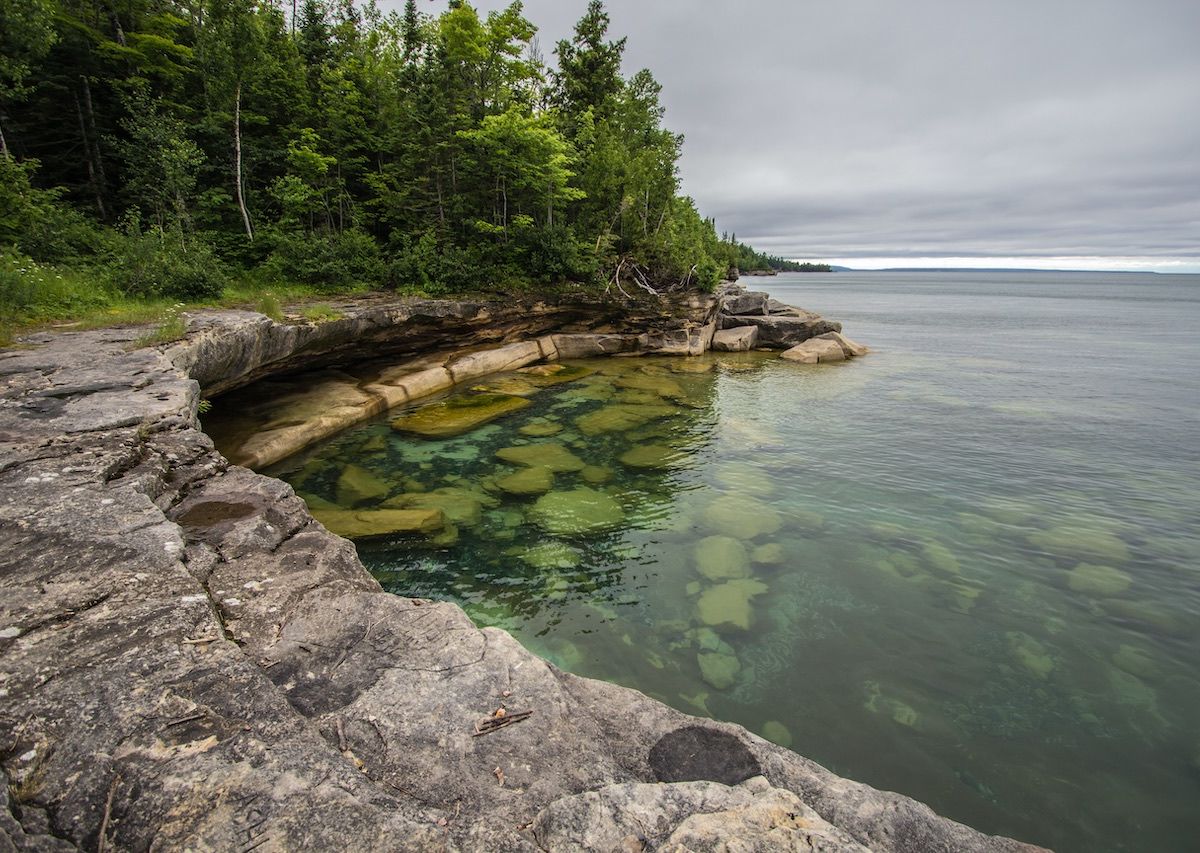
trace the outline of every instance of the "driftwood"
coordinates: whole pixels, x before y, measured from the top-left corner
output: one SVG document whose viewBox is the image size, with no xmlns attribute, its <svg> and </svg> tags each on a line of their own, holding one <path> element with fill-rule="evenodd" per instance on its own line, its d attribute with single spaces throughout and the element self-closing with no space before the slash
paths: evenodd
<svg viewBox="0 0 1200 853">
<path fill-rule="evenodd" d="M 491 716 L 475 725 L 476 732 L 471 737 L 477 737 L 492 733 L 513 724 L 528 719 L 534 712 L 530 710 L 521 712 L 506 713 L 501 716 Z"/>
</svg>

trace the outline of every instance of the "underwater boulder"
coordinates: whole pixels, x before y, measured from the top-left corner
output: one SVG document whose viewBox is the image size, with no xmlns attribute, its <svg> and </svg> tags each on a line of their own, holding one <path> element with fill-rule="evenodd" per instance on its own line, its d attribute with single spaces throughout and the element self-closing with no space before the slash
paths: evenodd
<svg viewBox="0 0 1200 853">
<path fill-rule="evenodd" d="M 621 463 L 629 467 L 640 469 L 657 469 L 668 468 L 683 455 L 680 451 L 664 445 L 654 444 L 636 446 L 622 454 L 619 458 Z"/>
<path fill-rule="evenodd" d="M 938 572 L 948 575 L 960 575 L 961 569 L 958 560 L 952 552 L 944 545 L 938 542 L 927 542 L 922 546 L 921 556 L 925 565 Z"/>
<path fill-rule="evenodd" d="M 1071 589 L 1098 598 L 1108 598 L 1124 592 L 1131 586 L 1132 580 L 1129 574 L 1106 565 L 1080 563 L 1068 573 L 1068 584 Z"/>
<path fill-rule="evenodd" d="M 561 444 L 553 443 L 540 443 L 501 448 L 496 453 L 497 458 L 517 465 L 542 467 L 554 472 L 578 472 L 587 467 L 586 463 Z"/>
<path fill-rule="evenodd" d="M 712 627 L 727 626 L 748 630 L 753 620 L 753 610 L 751 604 L 753 598 L 766 592 L 768 587 L 760 581 L 748 578 L 732 580 L 706 588 L 701 594 L 696 606 L 698 616 L 704 624 Z"/>
<path fill-rule="evenodd" d="M 634 429 L 656 420 L 668 417 L 678 413 L 679 409 L 672 406 L 661 405 L 617 403 L 603 407 L 575 419 L 575 424 L 585 436 L 593 436 L 608 432 L 620 432 Z"/>
<path fill-rule="evenodd" d="M 559 362 L 545 364 L 540 364 L 520 369 L 518 372 L 540 387 L 545 387 L 579 380 L 596 372 L 596 368 L 580 365 L 566 364 Z"/>
<path fill-rule="evenodd" d="M 532 401 L 519 396 L 502 394 L 486 393 L 458 396 L 423 406 L 392 421 L 390 426 L 397 431 L 435 438 L 449 437 L 463 434 L 503 416 L 530 406 Z"/>
<path fill-rule="evenodd" d="M 549 534 L 561 536 L 585 535 L 610 530 L 620 526 L 624 520 L 624 513 L 617 501 L 605 493 L 586 487 L 580 487 L 572 490 L 549 492 L 537 500 L 530 511 L 530 519 Z"/>
<path fill-rule="evenodd" d="M 554 472 L 549 468 L 542 466 L 529 466 L 509 475 L 495 479 L 496 486 L 503 491 L 515 495 L 528 495 L 543 494 L 550 491 L 553 487 L 554 481 Z"/>
<path fill-rule="evenodd" d="M 481 523 L 483 505 L 495 505 L 497 501 L 484 493 L 461 487 L 447 486 L 429 492 L 409 493 L 398 495 L 385 501 L 383 507 L 390 508 L 438 509 L 442 511 L 449 522 L 474 527 Z"/>
<path fill-rule="evenodd" d="M 386 496 L 391 490 L 391 486 L 383 480 L 363 467 L 355 464 L 350 464 L 344 468 L 337 482 L 337 499 L 340 506 L 349 507 L 364 502 L 378 500 Z"/>
<path fill-rule="evenodd" d="M 760 732 L 764 738 L 778 745 L 786 748 L 790 747 L 793 742 L 793 738 L 789 730 L 781 723 L 774 720 L 765 722 Z"/>
<path fill-rule="evenodd" d="M 446 518 L 440 509 L 407 509 L 333 510 L 317 509 L 311 514 L 332 533 L 352 539 L 403 534 L 417 534 L 434 535 L 446 528 Z"/>
<path fill-rule="evenodd" d="M 548 437 L 557 434 L 563 430 L 562 424 L 546 418 L 536 418 L 518 429 L 518 432 L 524 435 L 532 437 Z"/>
<path fill-rule="evenodd" d="M 761 501 L 749 496 L 726 495 L 717 498 L 706 507 L 703 514 L 703 519 L 707 526 L 722 534 L 745 540 L 751 540 L 763 535 L 773 533 L 779 530 L 782 522 L 779 513 Z"/>
<path fill-rule="evenodd" d="M 532 567 L 540 570 L 561 569 L 568 569 L 577 567 L 581 561 L 582 557 L 579 551 L 562 542 L 551 540 L 526 549 L 519 555 L 519 559 Z"/>
<path fill-rule="evenodd" d="M 785 561 L 785 553 L 781 545 L 777 543 L 767 543 L 754 548 L 750 555 L 751 560 L 753 563 L 765 565 L 776 565 Z"/>
<path fill-rule="evenodd" d="M 741 541 L 728 536 L 714 535 L 698 540 L 693 549 L 693 555 L 698 572 L 710 580 L 717 581 L 738 578 L 744 578 L 750 576 L 750 561 L 746 548 Z"/>
<path fill-rule="evenodd" d="M 1062 526 L 1032 533 L 1027 538 L 1030 545 L 1051 557 L 1061 560 L 1091 560 L 1096 562 L 1121 563 L 1129 559 L 1129 547 L 1112 532 L 1106 529 L 1071 526 Z"/>
<path fill-rule="evenodd" d="M 711 686 L 719 690 L 727 689 L 735 683 L 737 674 L 741 671 L 741 663 L 735 655 L 716 652 L 703 651 L 697 654 L 697 660 L 701 673 L 702 679 Z"/>
<path fill-rule="evenodd" d="M 666 375 L 631 375 L 618 378 L 616 382 L 617 387 L 629 390 L 647 392 L 658 397 L 679 400 L 687 396 L 683 388 L 678 382 Z"/>
</svg>

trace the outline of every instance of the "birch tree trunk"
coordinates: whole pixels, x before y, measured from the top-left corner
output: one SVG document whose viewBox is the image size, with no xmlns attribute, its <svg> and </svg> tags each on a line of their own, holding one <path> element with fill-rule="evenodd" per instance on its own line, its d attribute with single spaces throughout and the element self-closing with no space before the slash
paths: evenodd
<svg viewBox="0 0 1200 853">
<path fill-rule="evenodd" d="M 240 98 L 241 86 L 239 81 L 235 93 L 235 117 L 234 128 L 236 196 L 246 233 L 250 241 L 254 240 L 254 235 L 247 207 L 245 202 L 243 190 L 241 138 L 240 129 Z"/>
</svg>

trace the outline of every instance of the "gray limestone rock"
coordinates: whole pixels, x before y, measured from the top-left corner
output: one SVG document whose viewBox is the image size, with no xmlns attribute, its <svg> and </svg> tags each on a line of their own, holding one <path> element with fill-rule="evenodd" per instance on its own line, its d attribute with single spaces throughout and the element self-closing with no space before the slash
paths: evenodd
<svg viewBox="0 0 1200 853">
<path fill-rule="evenodd" d="M 166 349 L 126 350 L 136 332 L 112 330 L 37 337 L 33 348 L 0 352 L 0 736 L 5 795 L 0 800 L 0 849 L 391 850 L 570 850 L 565 833 L 588 850 L 633 843 L 640 814 L 654 817 L 648 842 L 670 849 L 721 849 L 742 838 L 751 849 L 1016 851 L 1035 849 L 954 824 L 912 800 L 852 782 L 736 726 L 692 718 L 631 690 L 562 673 L 496 628 L 477 629 L 458 606 L 391 596 L 362 568 L 352 544 L 325 531 L 287 484 L 227 464 L 195 420 L 200 389 L 230 388 L 251 377 L 349 352 L 338 343 L 315 344 L 311 327 L 278 327 L 244 312 L 209 312 L 189 339 Z M 466 303 L 371 306 L 378 323 L 393 310 L 401 325 L 456 317 L 476 337 L 489 328 Z M 502 706 L 532 715 L 480 737 L 478 726 Z M 719 780 L 662 784 L 661 777 Z M 688 757 L 694 748 L 707 751 L 707 764 Z"/>
<path fill-rule="evenodd" d="M 786 349 L 818 335 L 830 332 L 841 332 L 841 323 L 830 321 L 810 312 L 804 312 L 803 316 L 720 316 L 721 329 L 731 329 L 746 326 L 755 326 L 758 330 L 757 346 L 761 348 L 778 349 Z"/>
<path fill-rule="evenodd" d="M 769 294 L 763 292 L 750 291 L 742 293 L 726 295 L 722 298 L 721 313 L 732 316 L 764 315 L 768 314 L 768 308 Z"/>
<path fill-rule="evenodd" d="M 758 326 L 749 325 L 726 329 L 716 332 L 713 339 L 712 348 L 716 351 L 741 352 L 752 350 L 758 342 Z"/>
</svg>

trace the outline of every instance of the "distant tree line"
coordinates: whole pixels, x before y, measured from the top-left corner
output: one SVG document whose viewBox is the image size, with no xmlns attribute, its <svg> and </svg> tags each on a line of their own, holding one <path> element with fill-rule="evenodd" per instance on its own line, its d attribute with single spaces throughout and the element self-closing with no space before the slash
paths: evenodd
<svg viewBox="0 0 1200 853">
<path fill-rule="evenodd" d="M 422 13 L 413 0 L 398 14 L 342 0 L 0 0 L 0 248 L 48 264 L 107 264 L 127 293 L 201 299 L 218 295 L 231 275 L 252 273 L 332 290 L 363 283 L 436 292 L 557 286 L 565 282 L 616 289 L 711 287 L 733 267 L 791 268 L 718 233 L 679 190 L 678 167 L 682 137 L 664 128 L 659 85 L 645 69 L 627 78 L 620 73 L 625 39 L 610 39 L 603 4 L 592 0 L 571 37 L 558 43 L 554 68 L 545 62 L 519 1 L 485 17 L 461 0 L 436 17 Z"/>
<path fill-rule="evenodd" d="M 726 232 L 721 239 L 721 246 L 728 256 L 730 264 L 741 272 L 832 272 L 831 265 L 787 260 L 780 257 L 756 251 L 752 247 L 737 240 L 736 235 L 731 236 Z"/>
</svg>

